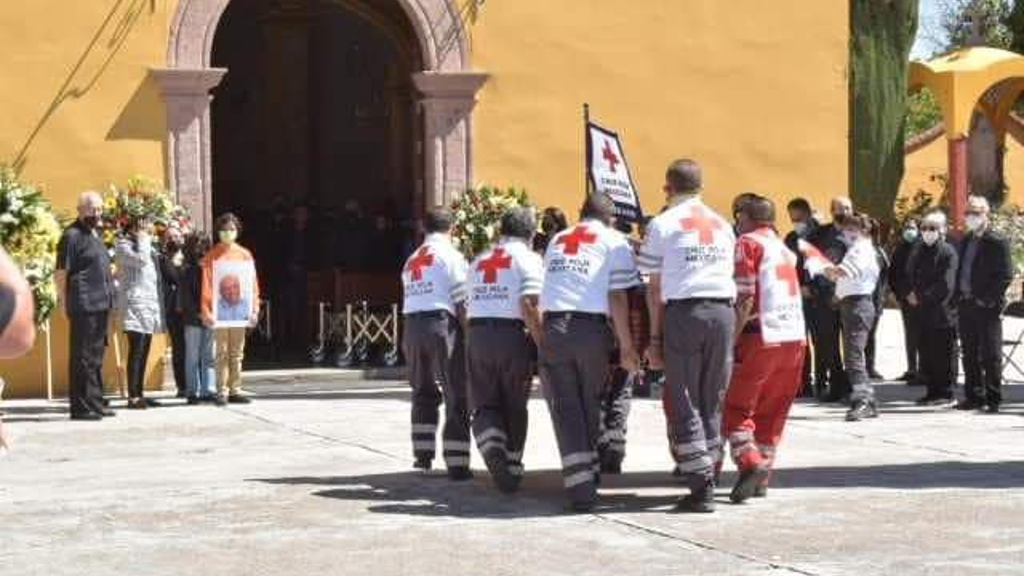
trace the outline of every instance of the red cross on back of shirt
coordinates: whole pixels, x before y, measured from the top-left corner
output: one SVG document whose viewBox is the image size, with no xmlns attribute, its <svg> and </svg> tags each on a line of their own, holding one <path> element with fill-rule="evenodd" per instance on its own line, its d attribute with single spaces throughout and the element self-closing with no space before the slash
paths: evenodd
<svg viewBox="0 0 1024 576">
<path fill-rule="evenodd" d="M 421 281 L 424 269 L 433 266 L 434 262 L 434 257 L 430 252 L 429 247 L 425 246 L 420 248 L 413 258 L 409 260 L 406 266 L 406 271 L 410 272 L 412 281 Z"/>
<path fill-rule="evenodd" d="M 493 284 L 497 282 L 499 270 L 511 269 L 512 257 L 506 254 L 502 248 L 496 248 L 490 257 L 479 262 L 476 269 L 480 271 L 484 272 L 484 284 Z"/>
<path fill-rule="evenodd" d="M 617 166 L 621 161 L 612 148 L 610 141 L 606 140 L 605 145 L 602 151 L 604 159 L 607 161 L 612 172 L 617 172 Z"/>
<path fill-rule="evenodd" d="M 797 271 L 792 262 L 787 259 L 787 262 L 778 265 L 775 270 L 777 277 L 777 279 L 788 284 L 790 296 L 796 296 L 799 292 L 799 281 Z"/>
<path fill-rule="evenodd" d="M 685 218 L 680 221 L 683 231 L 689 232 L 694 231 L 698 231 L 700 244 L 705 245 L 709 245 L 713 243 L 714 239 L 714 231 L 721 229 L 721 225 L 719 221 L 711 215 L 707 214 L 703 208 L 699 206 L 695 206 L 691 211 L 691 215 Z"/>
<path fill-rule="evenodd" d="M 574 255 L 578 254 L 580 246 L 595 243 L 597 239 L 597 235 L 593 233 L 589 232 L 588 228 L 584 225 L 578 225 L 571 233 L 564 235 L 558 239 L 557 244 L 564 246 L 564 253 L 567 255 Z"/>
</svg>

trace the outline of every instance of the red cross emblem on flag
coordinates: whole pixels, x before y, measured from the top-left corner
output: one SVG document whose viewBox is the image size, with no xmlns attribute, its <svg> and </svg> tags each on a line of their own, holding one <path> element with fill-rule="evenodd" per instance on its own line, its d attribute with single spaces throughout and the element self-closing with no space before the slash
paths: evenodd
<svg viewBox="0 0 1024 576">
<path fill-rule="evenodd" d="M 578 225 L 571 233 L 564 235 L 558 239 L 557 244 L 563 245 L 565 255 L 577 255 L 579 251 L 580 246 L 595 243 L 597 239 L 597 235 L 593 233 L 589 232 L 588 228 L 584 225 Z"/>
<path fill-rule="evenodd" d="M 484 272 L 484 278 L 483 280 L 485 284 L 493 284 L 497 282 L 498 278 L 498 272 L 501 270 L 511 269 L 512 257 L 507 255 L 502 248 L 496 248 L 490 257 L 478 263 L 476 270 Z"/>
<path fill-rule="evenodd" d="M 617 166 L 621 161 L 612 148 L 610 140 L 605 140 L 605 144 L 602 151 L 603 159 L 607 161 L 612 172 L 617 172 Z"/>
<path fill-rule="evenodd" d="M 412 281 L 418 282 L 422 280 L 423 270 L 434 265 L 434 257 L 430 252 L 429 247 L 425 246 L 420 248 L 414 256 L 408 262 L 405 270 L 410 273 Z"/>
<path fill-rule="evenodd" d="M 787 258 L 785 263 L 778 265 L 775 270 L 777 279 L 788 284 L 789 292 L 789 296 L 796 296 L 799 292 L 799 280 L 796 268 L 790 258 Z"/>
<path fill-rule="evenodd" d="M 697 206 L 692 209 L 689 217 L 684 218 L 680 221 L 683 231 L 688 232 L 697 231 L 700 244 L 705 245 L 709 245 L 713 243 L 714 239 L 714 231 L 721 229 L 721 224 L 717 219 L 706 213 L 702 207 Z"/>
</svg>

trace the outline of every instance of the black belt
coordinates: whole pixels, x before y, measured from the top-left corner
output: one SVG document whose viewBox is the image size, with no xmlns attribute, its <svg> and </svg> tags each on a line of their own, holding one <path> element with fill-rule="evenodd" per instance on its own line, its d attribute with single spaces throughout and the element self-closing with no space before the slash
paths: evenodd
<svg viewBox="0 0 1024 576">
<path fill-rule="evenodd" d="M 405 314 L 406 319 L 446 319 L 453 316 L 446 310 L 432 310 L 428 311 L 413 312 Z"/>
<path fill-rule="evenodd" d="M 525 325 L 523 321 L 518 319 L 500 318 L 473 318 L 468 321 L 469 327 L 502 327 L 523 328 Z"/>
<path fill-rule="evenodd" d="M 669 307 L 685 305 L 710 304 L 733 306 L 734 302 L 732 299 L 724 298 L 685 298 L 683 299 L 677 299 L 669 300 L 665 306 Z"/>
<path fill-rule="evenodd" d="M 853 295 L 847 296 L 841 299 L 841 301 L 856 301 L 868 299 L 873 300 L 875 296 L 872 294 L 864 294 L 860 295 Z"/>
<path fill-rule="evenodd" d="M 545 312 L 543 316 L 545 321 L 562 319 L 567 320 L 582 320 L 606 323 L 607 321 L 607 316 L 603 314 L 586 312 L 568 311 L 558 311 L 556 312 Z"/>
</svg>

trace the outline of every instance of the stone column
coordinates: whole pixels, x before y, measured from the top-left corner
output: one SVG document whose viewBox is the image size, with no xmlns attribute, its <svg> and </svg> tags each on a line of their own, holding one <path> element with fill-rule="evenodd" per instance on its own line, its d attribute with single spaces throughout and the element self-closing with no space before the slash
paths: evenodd
<svg viewBox="0 0 1024 576">
<path fill-rule="evenodd" d="M 167 184 L 176 195 L 178 202 L 188 209 L 195 224 L 199 229 L 208 230 L 212 227 L 211 203 L 212 191 L 212 181 L 210 173 L 210 114 L 211 90 L 218 86 L 227 69 L 206 68 L 202 69 L 151 69 L 151 73 L 160 88 L 166 106 L 168 137 Z"/>
<path fill-rule="evenodd" d="M 477 101 L 477 94 L 489 77 L 486 73 L 459 72 L 455 73 L 426 72 L 413 75 L 413 82 L 422 96 L 420 103 L 423 109 L 425 122 L 424 149 L 425 170 L 424 174 L 426 209 L 446 205 L 472 183 L 472 148 L 471 113 Z"/>
</svg>

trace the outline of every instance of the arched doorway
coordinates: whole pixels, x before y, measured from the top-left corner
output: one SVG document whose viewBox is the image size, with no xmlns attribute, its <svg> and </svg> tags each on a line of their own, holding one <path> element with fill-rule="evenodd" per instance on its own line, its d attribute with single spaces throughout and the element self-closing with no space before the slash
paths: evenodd
<svg viewBox="0 0 1024 576">
<path fill-rule="evenodd" d="M 417 242 L 417 225 L 424 204 L 415 184 L 421 180 L 422 124 L 415 103 L 412 73 L 423 68 L 414 30 L 397 3 L 357 3 L 338 0 L 308 0 L 286 3 L 270 0 L 232 0 L 220 21 L 213 43 L 211 64 L 229 70 L 213 93 L 211 113 L 213 213 L 236 212 L 247 225 L 241 240 L 253 249 L 265 292 L 270 298 L 276 352 L 304 353 L 313 341 L 320 302 L 336 306 L 365 300 L 388 305 L 399 300 L 398 270 Z"/>
<path fill-rule="evenodd" d="M 472 181 L 472 143 L 471 112 L 488 74 L 469 71 L 469 43 L 456 3 L 448 0 L 180 0 L 172 23 L 167 67 L 152 70 L 167 106 L 168 134 L 167 181 L 201 228 L 208 230 L 217 211 L 234 208 L 248 216 L 280 195 L 317 206 L 316 217 L 327 213 L 319 207 L 344 208 L 346 197 L 371 199 L 363 208 L 395 206 L 395 214 L 414 215 L 425 207 L 446 204 Z M 320 236 L 313 236 L 307 251 L 320 253 Z"/>
</svg>

